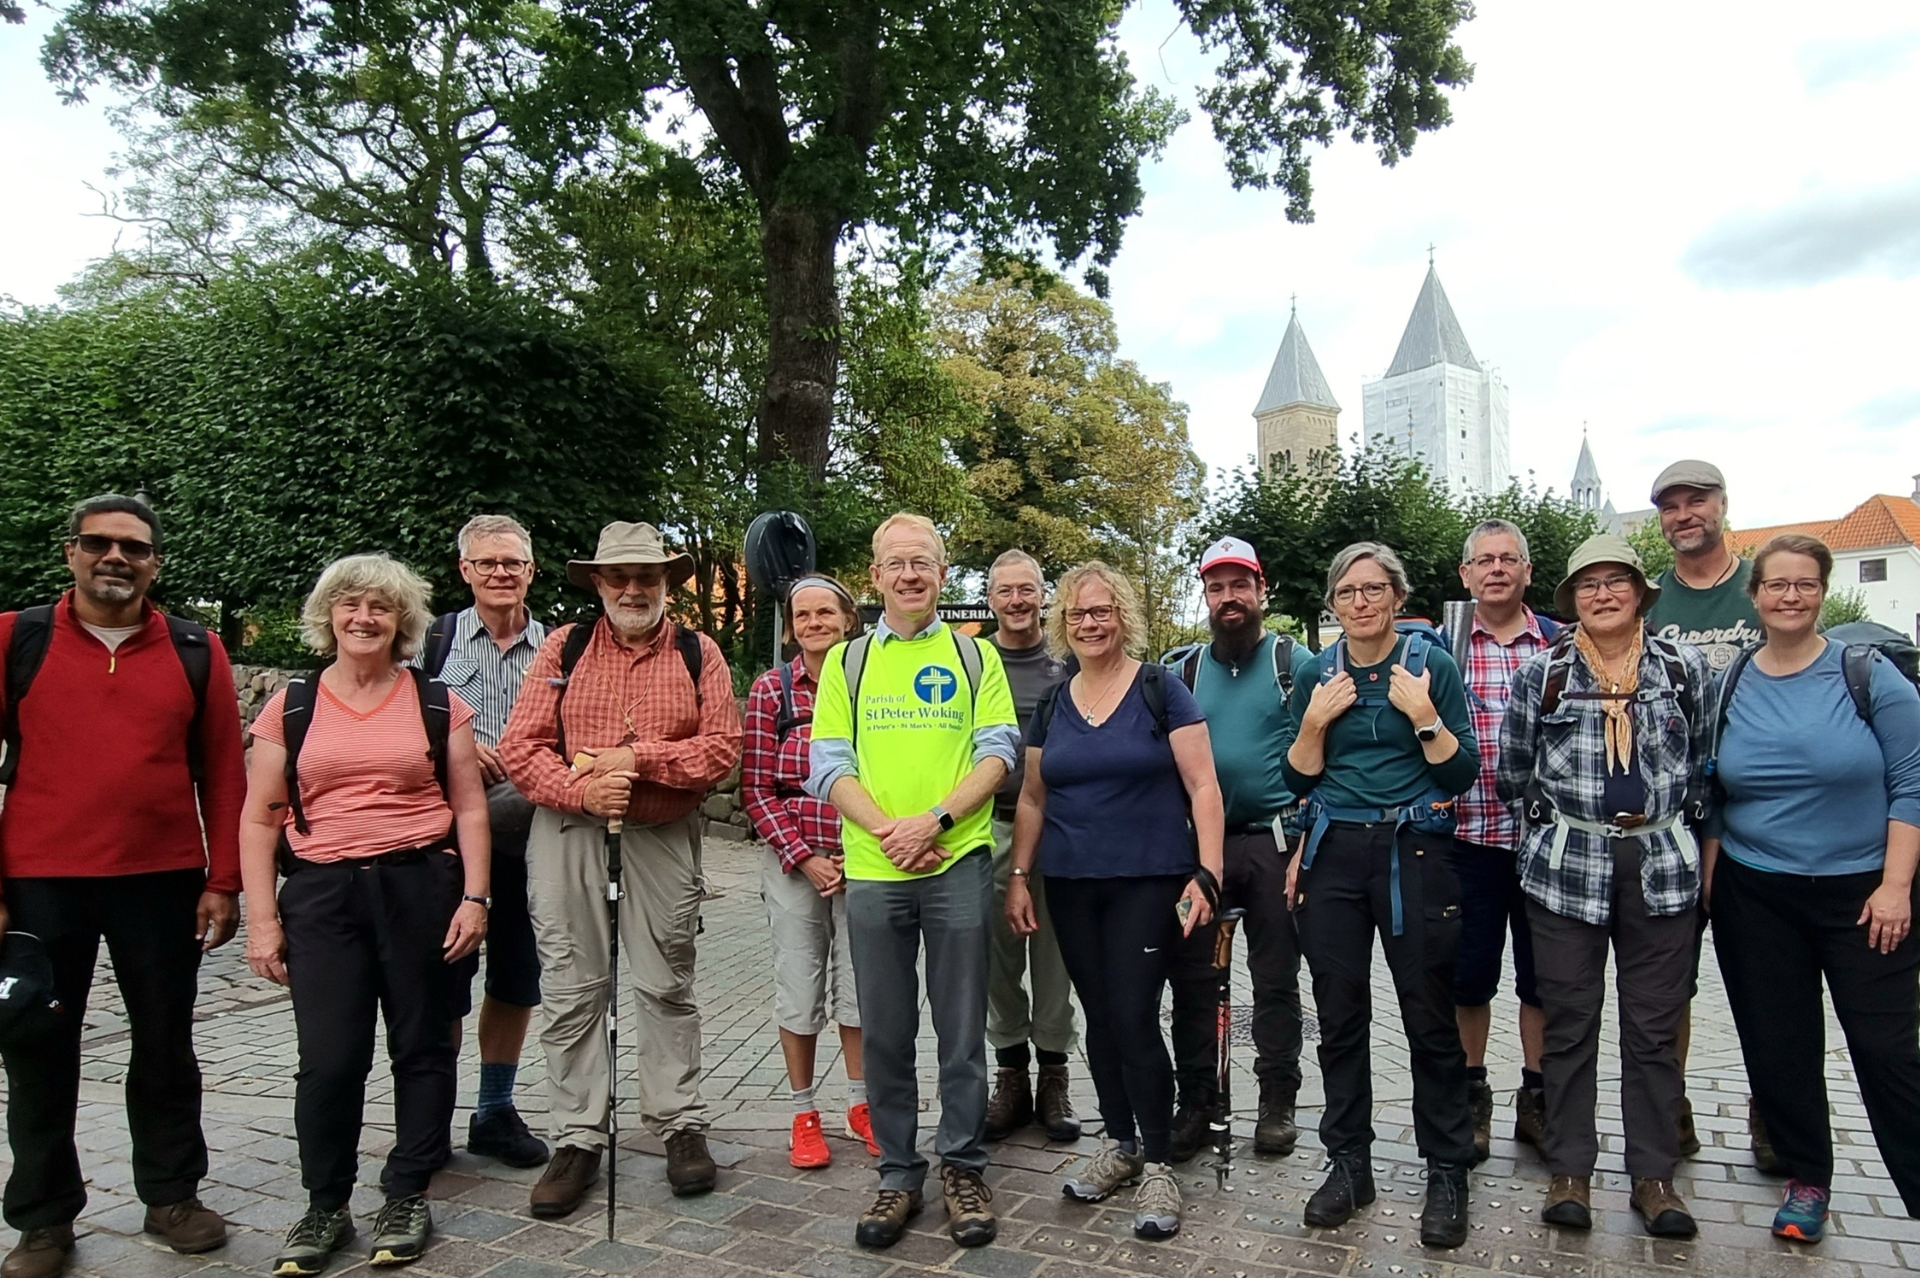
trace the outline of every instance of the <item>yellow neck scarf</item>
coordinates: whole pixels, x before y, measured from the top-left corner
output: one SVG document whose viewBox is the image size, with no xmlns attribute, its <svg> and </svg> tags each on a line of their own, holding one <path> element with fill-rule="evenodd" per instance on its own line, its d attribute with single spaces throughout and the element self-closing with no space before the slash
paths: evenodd
<svg viewBox="0 0 1920 1278">
<path fill-rule="evenodd" d="M 1604 732 L 1609 773 L 1626 771 L 1632 766 L 1633 746 L 1632 694 L 1637 690 L 1645 630 L 1636 627 L 1631 645 L 1623 660 L 1623 669 L 1617 672 L 1608 669 L 1597 646 L 1583 627 L 1575 627 L 1576 647 L 1593 675 L 1599 692 L 1609 696 L 1601 702 L 1605 718 Z"/>
</svg>

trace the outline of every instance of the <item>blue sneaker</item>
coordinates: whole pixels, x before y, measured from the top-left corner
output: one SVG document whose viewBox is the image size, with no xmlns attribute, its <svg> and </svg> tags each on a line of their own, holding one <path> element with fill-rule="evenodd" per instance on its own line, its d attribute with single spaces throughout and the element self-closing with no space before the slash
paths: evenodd
<svg viewBox="0 0 1920 1278">
<path fill-rule="evenodd" d="M 1828 1216 L 1829 1190 L 1790 1179 L 1786 1188 L 1783 1203 L 1776 1213 L 1772 1227 L 1773 1234 L 1779 1237 L 1809 1243 L 1821 1241 Z"/>
</svg>

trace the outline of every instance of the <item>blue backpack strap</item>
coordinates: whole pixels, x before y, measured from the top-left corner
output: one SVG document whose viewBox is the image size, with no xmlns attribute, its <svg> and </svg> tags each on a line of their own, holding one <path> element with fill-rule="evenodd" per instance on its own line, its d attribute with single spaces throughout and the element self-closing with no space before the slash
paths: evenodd
<svg viewBox="0 0 1920 1278">
<path fill-rule="evenodd" d="M 1405 634 L 1405 645 L 1400 663 L 1409 674 L 1417 678 L 1426 670 L 1429 652 L 1433 645 L 1432 640 L 1422 632 L 1410 631 Z"/>
</svg>

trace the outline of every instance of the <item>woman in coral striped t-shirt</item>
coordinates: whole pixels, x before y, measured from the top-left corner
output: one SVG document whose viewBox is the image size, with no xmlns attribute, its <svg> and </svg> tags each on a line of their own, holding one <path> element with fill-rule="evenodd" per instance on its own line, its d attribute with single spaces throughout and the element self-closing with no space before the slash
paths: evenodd
<svg viewBox="0 0 1920 1278">
<path fill-rule="evenodd" d="M 291 1229 L 275 1269 L 278 1274 L 317 1274 L 354 1231 L 347 1203 L 355 1183 L 366 1079 L 372 1067 L 376 1010 L 384 1012 L 393 1077 L 396 1139 L 381 1178 L 387 1201 L 374 1222 L 373 1263 L 399 1263 L 421 1255 L 432 1227 L 423 1191 L 446 1156 L 455 1097 L 451 964 L 473 952 L 485 935 L 490 851 L 487 811 L 468 705 L 448 693 L 444 768 L 437 766 L 427 725 L 437 687 L 405 666 L 430 623 L 427 582 L 385 555 L 355 555 L 326 568 L 301 614 L 309 646 L 332 663 L 300 686 L 295 703 L 307 725 L 297 750 L 296 792 L 290 795 L 287 772 L 289 691 L 274 695 L 257 718 L 240 846 L 248 916 L 247 958 L 255 973 L 291 987 L 301 1053 L 294 1119 L 309 1209 Z M 287 876 L 275 897 L 276 867 Z"/>
</svg>

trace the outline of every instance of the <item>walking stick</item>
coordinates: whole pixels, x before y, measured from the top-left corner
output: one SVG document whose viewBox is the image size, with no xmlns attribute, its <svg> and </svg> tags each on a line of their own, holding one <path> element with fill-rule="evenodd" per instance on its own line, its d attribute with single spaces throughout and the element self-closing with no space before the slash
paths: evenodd
<svg viewBox="0 0 1920 1278">
<path fill-rule="evenodd" d="M 622 895 L 622 839 L 623 817 L 616 815 L 609 818 L 605 843 L 608 879 L 606 895 L 610 938 L 607 1034 L 609 1057 L 609 1091 L 607 1189 L 607 1239 L 614 1240 L 617 1186 L 616 1171 L 618 1142 L 617 1091 L 619 906 Z"/>
<path fill-rule="evenodd" d="M 1234 932 L 1245 911 L 1240 908 L 1222 910 L 1218 917 L 1214 961 L 1217 977 L 1216 1059 L 1217 1063 L 1217 1103 L 1210 1124 L 1215 1154 L 1215 1170 L 1218 1189 L 1224 1190 L 1229 1187 L 1233 1156 L 1230 1041 L 1231 1031 L 1231 963 Z"/>
</svg>

